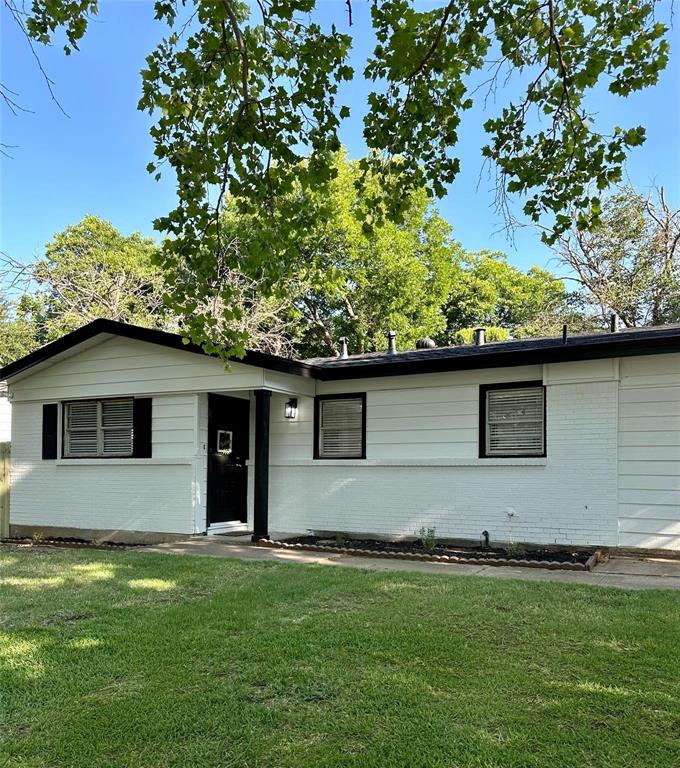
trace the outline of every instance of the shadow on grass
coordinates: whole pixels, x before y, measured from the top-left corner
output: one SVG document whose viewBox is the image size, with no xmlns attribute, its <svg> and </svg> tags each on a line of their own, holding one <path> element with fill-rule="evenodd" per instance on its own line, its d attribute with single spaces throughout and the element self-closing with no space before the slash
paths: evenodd
<svg viewBox="0 0 680 768">
<path fill-rule="evenodd" d="M 478 768 L 538 768 L 545 765 L 639 767 L 680 764 L 680 745 L 673 736 L 680 719 L 680 662 L 678 656 L 680 595 L 614 592 L 549 584 L 396 574 L 135 553 L 41 552 L 18 555 L 2 579 L 64 579 L 51 587 L 0 584 L 0 601 L 10 609 L 1 647 L 13 649 L 0 662 L 6 711 L 5 752 L 9 764 L 74 768 L 172 766 L 243 766 L 303 768 L 311 765 L 398 768 L 415 765 Z"/>
</svg>

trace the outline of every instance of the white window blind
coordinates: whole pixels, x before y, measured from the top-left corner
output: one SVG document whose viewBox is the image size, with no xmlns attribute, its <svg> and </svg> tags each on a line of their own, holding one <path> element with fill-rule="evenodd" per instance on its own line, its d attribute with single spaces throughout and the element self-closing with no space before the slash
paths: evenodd
<svg viewBox="0 0 680 768">
<path fill-rule="evenodd" d="M 359 397 L 328 399 L 319 401 L 318 448 L 318 454 L 320 458 L 361 458 L 363 454 L 363 398 Z"/>
<path fill-rule="evenodd" d="M 544 388 L 540 386 L 493 389 L 487 391 L 486 408 L 486 437 L 485 456 L 508 456 L 539 455 L 544 453 Z"/>
<path fill-rule="evenodd" d="M 133 398 L 96 401 L 83 401 L 67 403 L 64 408 L 64 456 L 72 458 L 130 456 L 133 452 Z"/>
</svg>

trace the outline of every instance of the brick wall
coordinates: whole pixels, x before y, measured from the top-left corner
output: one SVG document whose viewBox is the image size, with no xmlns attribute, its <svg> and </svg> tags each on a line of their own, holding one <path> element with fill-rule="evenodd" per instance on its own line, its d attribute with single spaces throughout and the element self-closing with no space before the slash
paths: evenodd
<svg viewBox="0 0 680 768">
<path fill-rule="evenodd" d="M 420 526 L 435 527 L 438 536 L 479 540 L 483 530 L 488 530 L 492 540 L 558 544 L 617 545 L 617 380 L 547 385 L 547 459 L 478 460 L 478 384 L 471 383 L 467 374 L 448 374 L 450 386 L 442 386 L 441 375 L 428 395 L 423 389 L 375 389 L 368 392 L 367 461 L 313 462 L 306 458 L 286 458 L 285 443 L 278 428 L 271 475 L 270 530 L 299 533 L 310 529 L 411 536 Z M 300 433 L 312 425 L 292 431 L 291 454 L 299 454 Z M 499 380 L 508 372 L 477 372 L 478 379 Z M 428 421 L 422 410 L 437 413 L 436 402 L 441 403 L 439 423 Z M 434 456 L 432 445 L 446 445 L 446 454 Z M 360 391 L 359 382 L 348 382 L 347 391 Z M 390 443 L 380 436 L 390 433 L 396 437 Z"/>
<path fill-rule="evenodd" d="M 75 460 L 70 462 L 46 461 L 41 459 L 42 403 L 15 403 L 13 407 L 14 435 L 12 452 L 11 523 L 19 525 L 38 525 L 178 533 L 191 533 L 193 528 L 192 485 L 192 456 L 194 449 L 193 412 L 189 406 L 192 397 L 188 395 L 186 403 L 178 396 L 153 398 L 153 453 L 163 458 L 149 459 L 125 459 Z"/>
</svg>

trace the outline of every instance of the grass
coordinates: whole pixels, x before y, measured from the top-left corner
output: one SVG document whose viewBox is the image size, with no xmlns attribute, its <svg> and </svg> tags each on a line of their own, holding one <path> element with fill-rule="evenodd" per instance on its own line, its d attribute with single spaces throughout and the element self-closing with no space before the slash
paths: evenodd
<svg viewBox="0 0 680 768">
<path fill-rule="evenodd" d="M 401 766 L 416 768 L 644 767 L 680 765 L 680 592 L 631 592 L 567 585 L 400 573 L 123 552 L 0 548 L 0 765 L 36 768 L 185 767 Z"/>
</svg>

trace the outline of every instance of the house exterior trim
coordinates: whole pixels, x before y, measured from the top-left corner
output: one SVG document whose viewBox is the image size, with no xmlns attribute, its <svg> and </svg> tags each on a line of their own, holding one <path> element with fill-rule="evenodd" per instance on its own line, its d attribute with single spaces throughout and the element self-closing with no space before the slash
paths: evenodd
<svg viewBox="0 0 680 768">
<path fill-rule="evenodd" d="M 399 352 L 395 355 L 378 354 L 350 357 L 346 359 L 333 358 L 324 360 L 300 361 L 249 350 L 242 358 L 229 358 L 234 362 L 320 381 L 338 381 L 354 379 L 545 364 L 662 354 L 680 351 L 680 326 L 632 329 L 616 332 L 571 337 L 565 342 L 559 338 L 532 339 L 481 345 L 468 345 Z M 13 378 L 100 335 L 119 336 L 210 357 L 215 357 L 181 335 L 103 319 L 98 319 L 0 369 L 0 380 Z"/>
<path fill-rule="evenodd" d="M 42 347 L 12 363 L 0 369 L 0 379 L 8 379 L 54 357 L 64 353 L 77 346 L 99 335 L 103 334 L 123 337 L 206 356 L 217 357 L 206 352 L 199 346 L 187 341 L 182 335 L 104 319 L 98 319 Z M 305 363 L 256 351 L 247 351 L 242 358 L 229 358 L 236 362 L 280 372 L 293 374 L 306 377 L 311 375 L 310 367 Z"/>
</svg>

